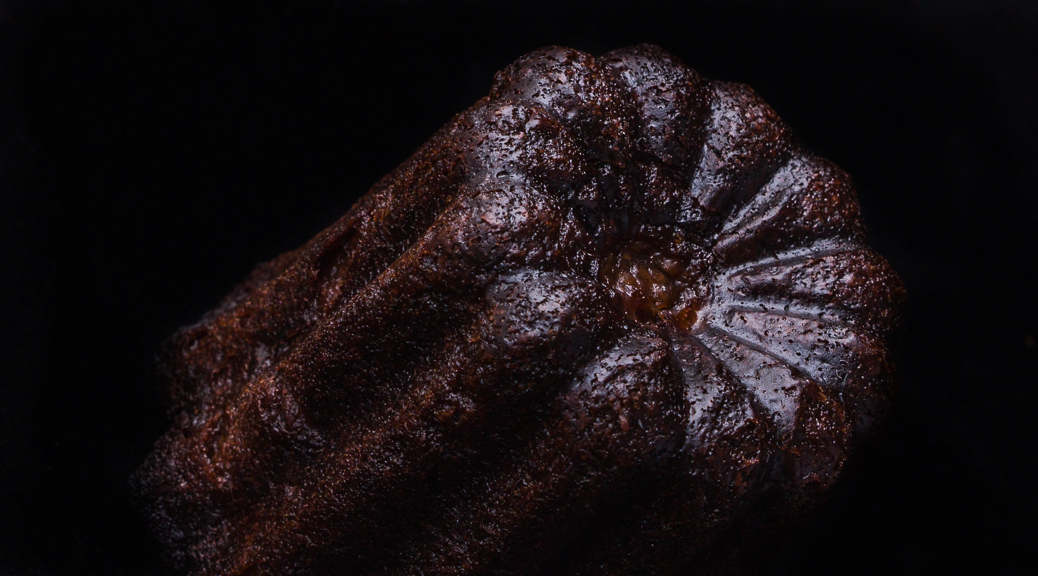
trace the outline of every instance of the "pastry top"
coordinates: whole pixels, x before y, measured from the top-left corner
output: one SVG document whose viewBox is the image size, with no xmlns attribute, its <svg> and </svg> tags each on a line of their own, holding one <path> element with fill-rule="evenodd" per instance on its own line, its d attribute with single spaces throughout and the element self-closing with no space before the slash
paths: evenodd
<svg viewBox="0 0 1038 576">
<path fill-rule="evenodd" d="M 496 75 L 489 95 L 452 120 L 334 224 L 300 248 L 259 267 L 219 308 L 169 339 L 162 367 L 173 425 L 135 479 L 157 532 L 180 567 L 203 574 L 317 574 L 334 569 L 361 573 L 428 574 L 535 573 L 546 568 L 524 551 L 537 550 L 564 574 L 665 573 L 694 561 L 714 541 L 765 509 L 770 521 L 805 510 L 837 477 L 852 446 L 872 427 L 888 400 L 894 375 L 887 342 L 899 323 L 905 289 L 887 262 L 868 248 L 854 190 L 843 170 L 803 149 L 771 108 L 745 85 L 708 81 L 658 47 L 642 45 L 597 57 L 554 46 L 524 56 Z M 597 518 L 593 539 L 573 536 Z"/>
</svg>

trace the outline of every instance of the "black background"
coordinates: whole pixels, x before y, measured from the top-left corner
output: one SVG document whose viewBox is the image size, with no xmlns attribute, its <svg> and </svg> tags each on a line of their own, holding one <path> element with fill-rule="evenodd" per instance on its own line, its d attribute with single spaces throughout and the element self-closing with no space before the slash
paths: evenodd
<svg viewBox="0 0 1038 576">
<path fill-rule="evenodd" d="M 774 574 L 1032 573 L 1038 543 L 1034 416 L 1038 391 L 1038 173 L 1038 7 L 1026 2 L 642 2 L 363 2 L 93 1 L 34 0 L 0 2 L 0 574 L 161 574 L 159 555 L 131 505 L 127 479 L 166 425 L 153 387 L 153 355 L 161 339 L 215 305 L 255 264 L 300 244 L 348 209 L 355 199 L 453 115 L 487 92 L 493 72 L 523 53 L 546 44 L 570 45 L 596 54 L 642 41 L 662 45 L 708 77 L 749 83 L 774 107 L 808 146 L 854 175 L 874 247 L 902 274 L 910 293 L 907 325 L 897 349 L 902 394 L 883 436 L 854 463 L 827 507 L 771 566 Z"/>
</svg>

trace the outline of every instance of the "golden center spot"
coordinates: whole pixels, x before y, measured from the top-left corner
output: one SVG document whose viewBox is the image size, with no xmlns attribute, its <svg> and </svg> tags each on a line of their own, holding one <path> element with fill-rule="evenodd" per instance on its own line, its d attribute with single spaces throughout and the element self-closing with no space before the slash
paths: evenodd
<svg viewBox="0 0 1038 576">
<path fill-rule="evenodd" d="M 678 331 L 688 332 L 698 319 L 698 303 L 693 299 L 684 297 L 692 279 L 688 278 L 690 267 L 688 262 L 656 248 L 644 241 L 635 240 L 627 243 L 617 252 L 604 258 L 600 270 L 600 279 L 621 296 L 624 311 L 628 318 L 639 323 L 653 324 L 666 323 Z"/>
</svg>

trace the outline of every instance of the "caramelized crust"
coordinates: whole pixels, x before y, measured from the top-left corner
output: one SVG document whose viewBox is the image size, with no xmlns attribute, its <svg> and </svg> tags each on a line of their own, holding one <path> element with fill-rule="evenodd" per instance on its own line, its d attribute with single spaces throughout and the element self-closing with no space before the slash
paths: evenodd
<svg viewBox="0 0 1038 576">
<path fill-rule="evenodd" d="M 489 96 L 457 116 L 335 223 L 304 246 L 259 267 L 219 308 L 166 342 L 162 364 L 173 425 L 134 478 L 148 516 L 178 569 L 193 575 L 669 574 L 700 566 L 720 548 L 741 545 L 733 535 L 774 527 L 808 509 L 836 480 L 850 451 L 881 415 L 893 385 L 888 340 L 898 325 L 905 289 L 886 261 L 868 248 L 851 180 L 838 167 L 803 150 L 773 110 L 745 85 L 706 81 L 659 47 L 638 46 L 595 57 L 567 48 L 546 48 L 522 57 L 496 76 Z"/>
</svg>

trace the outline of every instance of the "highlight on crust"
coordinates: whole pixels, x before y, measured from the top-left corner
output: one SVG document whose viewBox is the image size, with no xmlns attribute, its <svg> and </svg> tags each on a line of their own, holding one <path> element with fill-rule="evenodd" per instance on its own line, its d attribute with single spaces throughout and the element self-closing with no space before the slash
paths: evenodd
<svg viewBox="0 0 1038 576">
<path fill-rule="evenodd" d="M 853 187 L 843 170 L 803 149 L 773 110 L 745 85 L 706 80 L 659 47 L 642 45 L 599 56 L 555 46 L 530 53 L 497 74 L 488 96 L 460 114 L 368 192 L 346 215 L 298 249 L 261 265 L 213 312 L 169 338 L 160 363 L 172 425 L 133 479 L 146 515 L 176 569 L 191 575 L 454 574 L 672 574 L 692 565 L 706 569 L 726 552 L 747 546 L 745 534 L 767 534 L 802 516 L 836 480 L 852 450 L 882 416 L 894 382 L 888 342 L 899 323 L 905 289 L 886 261 L 868 247 Z"/>
</svg>

